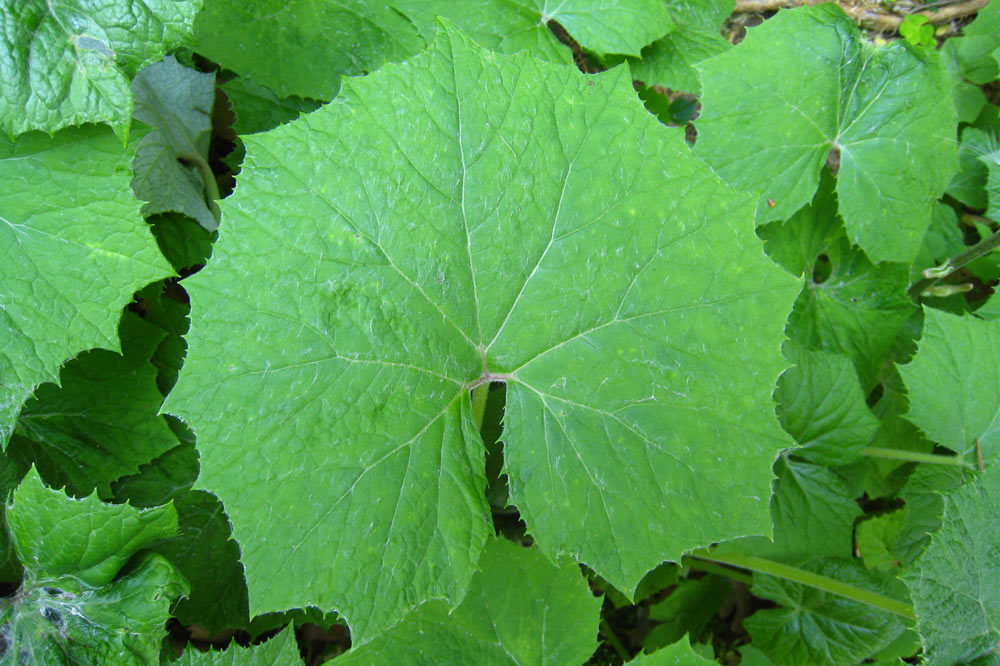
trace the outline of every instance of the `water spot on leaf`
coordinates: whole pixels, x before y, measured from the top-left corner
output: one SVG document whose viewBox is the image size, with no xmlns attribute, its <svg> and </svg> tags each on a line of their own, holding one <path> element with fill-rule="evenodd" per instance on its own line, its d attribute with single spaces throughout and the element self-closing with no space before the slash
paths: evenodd
<svg viewBox="0 0 1000 666">
<path fill-rule="evenodd" d="M 78 50 L 85 51 L 95 51 L 108 58 L 113 58 L 113 53 L 106 42 L 92 36 L 86 35 L 76 35 L 73 39 L 75 45 Z"/>
</svg>

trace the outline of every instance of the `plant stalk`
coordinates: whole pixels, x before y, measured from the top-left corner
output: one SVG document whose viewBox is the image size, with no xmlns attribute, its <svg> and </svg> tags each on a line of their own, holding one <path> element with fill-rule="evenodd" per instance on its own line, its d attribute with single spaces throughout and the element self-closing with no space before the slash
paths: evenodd
<svg viewBox="0 0 1000 666">
<path fill-rule="evenodd" d="M 632 657 L 616 634 L 608 623 L 606 619 L 602 617 L 600 621 L 600 631 L 617 654 L 622 658 L 624 663 L 631 661 Z"/>
<path fill-rule="evenodd" d="M 973 469 L 972 465 L 959 455 L 945 455 L 924 453 L 897 449 L 874 447 L 867 447 L 860 452 L 865 456 L 913 462 L 918 463 L 948 465 L 965 467 L 969 469 Z"/>
<path fill-rule="evenodd" d="M 933 269 L 927 269 L 924 274 L 929 276 L 915 282 L 908 290 L 911 296 L 918 298 L 926 291 L 948 276 L 979 258 L 988 254 L 1000 246 L 1000 230 L 992 235 L 951 258 L 942 265 Z"/>
<path fill-rule="evenodd" d="M 883 595 L 822 575 L 755 556 L 735 554 L 718 554 L 705 550 L 693 552 L 690 556 L 694 558 L 755 571 L 812 587 L 896 614 L 911 620 L 915 618 L 912 606 L 908 603 Z"/>
<path fill-rule="evenodd" d="M 487 401 L 490 389 L 490 382 L 485 382 L 472 389 L 471 394 L 472 410 L 477 430 L 481 430 L 483 423 Z"/>
</svg>

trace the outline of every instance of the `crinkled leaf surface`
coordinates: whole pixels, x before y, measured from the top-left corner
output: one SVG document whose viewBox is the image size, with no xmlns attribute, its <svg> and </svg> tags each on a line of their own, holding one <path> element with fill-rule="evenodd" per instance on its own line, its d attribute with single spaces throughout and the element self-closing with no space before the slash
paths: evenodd
<svg viewBox="0 0 1000 666">
<path fill-rule="evenodd" d="M 811 200 L 831 148 L 841 153 L 837 187 L 839 208 L 851 240 L 860 246 L 873 261 L 912 261 L 930 220 L 931 209 L 956 169 L 955 112 L 950 102 L 950 83 L 935 53 L 919 55 L 898 41 L 878 48 L 867 42 L 852 20 L 833 3 L 784 12 L 751 31 L 737 48 L 699 64 L 704 92 L 696 149 L 724 178 L 739 188 L 760 193 L 758 222 L 785 219 Z"/>
<path fill-rule="evenodd" d="M 796 455 L 822 465 L 839 465 L 854 461 L 878 430 L 879 422 L 867 406 L 853 364 L 845 355 L 809 350 L 789 342 L 784 347 L 786 357 L 796 365 L 784 372 L 778 382 L 775 394 L 779 407 L 778 414 L 784 428 L 802 448 L 796 450 Z"/>
<path fill-rule="evenodd" d="M 721 27 L 733 10 L 734 0 L 671 0 L 666 3 L 669 12 L 677 26 L 673 31 L 644 48 L 639 59 L 630 59 L 629 64 L 634 78 L 642 81 L 648 85 L 656 85 L 697 94 L 702 91 L 698 72 L 693 65 L 726 51 L 732 46 L 721 34 Z"/>
<path fill-rule="evenodd" d="M 126 505 L 103 504 L 95 495 L 78 500 L 44 486 L 36 471 L 32 469 L 14 492 L 12 501 L 7 507 L 7 526 L 16 552 L 25 569 L 25 579 L 18 594 L 0 604 L 0 635 L 7 650 L 2 663 L 30 664 L 145 665 L 156 662 L 171 601 L 188 590 L 186 584 L 173 566 L 159 555 L 147 553 L 124 576 L 114 579 L 132 555 L 159 539 L 174 535 L 178 519 L 171 504 L 142 511 Z"/>
<path fill-rule="evenodd" d="M 212 198 L 219 195 L 208 160 L 212 126 L 212 113 L 215 97 L 215 74 L 199 72 L 181 65 L 171 56 L 164 60 L 142 70 L 131 83 L 135 98 L 134 118 L 154 128 L 140 142 L 133 162 L 134 178 L 132 188 L 138 198 L 147 201 L 142 210 L 146 216 L 169 211 L 180 213 L 196 220 L 209 232 L 218 226 L 218 209 Z"/>
<path fill-rule="evenodd" d="M 568 560 L 555 567 L 535 548 L 527 549 L 503 539 L 490 539 L 479 562 L 479 571 L 472 579 L 466 597 L 454 612 L 442 601 L 429 602 L 411 612 L 402 621 L 370 643 L 341 656 L 343 666 L 392 666 L 403 663 L 418 666 L 477 664 L 483 666 L 541 666 L 545 664 L 576 665 L 585 663 L 595 650 L 601 598 L 593 596 L 579 566 Z"/>
<path fill-rule="evenodd" d="M 991 459 L 1000 456 L 1000 322 L 980 320 L 970 316 L 960 317 L 933 309 L 926 309 L 923 333 L 918 352 L 911 363 L 899 367 L 909 394 L 911 408 L 905 417 L 919 427 L 932 440 L 960 454 L 970 454 L 979 440 L 984 458 Z"/>
<path fill-rule="evenodd" d="M 507 382 L 505 453 L 512 498 L 544 553 L 571 553 L 621 589 L 632 590 L 648 570 L 694 546 L 746 533 L 767 533 L 770 467 L 777 451 L 789 444 L 773 415 L 772 386 L 781 368 L 781 327 L 798 283 L 765 257 L 753 232 L 751 203 L 730 190 L 686 149 L 681 131 L 662 127 L 636 100 L 626 71 L 586 77 L 570 68 L 487 52 L 449 28 L 430 50 L 408 62 L 347 83 L 338 101 L 269 133 L 247 138 L 248 154 L 237 193 L 226 202 L 227 221 L 210 266 L 187 282 L 194 305 L 189 357 L 164 410 L 183 416 L 197 432 L 203 467 L 199 482 L 223 501 L 244 557 L 252 614 L 308 605 L 342 611 L 359 645 L 421 601 L 439 596 L 459 601 L 489 532 L 482 444 L 471 417 L 468 390 L 487 380 Z"/>
<path fill-rule="evenodd" d="M 1000 506 L 1000 466 L 993 464 L 973 482 L 944 496 L 944 513 L 940 529 L 931 536 L 930 544 L 905 577 L 912 596 L 925 656 L 927 666 L 965 664 L 996 650 L 1000 640 L 1000 561 L 1000 524 L 995 517 Z"/>
<path fill-rule="evenodd" d="M 233 643 L 224 651 L 215 651 L 201 652 L 189 645 L 180 659 L 173 663 L 177 666 L 288 666 L 301 663 L 301 659 L 296 642 L 294 630 L 290 626 L 263 643 L 246 648 Z"/>
<path fill-rule="evenodd" d="M 108 129 L 92 126 L 61 131 L 53 138 L 34 132 L 11 142 L 0 135 L 0 304 L 0 442 L 5 446 L 21 406 L 40 383 L 57 381 L 59 366 L 82 350 L 98 347 L 118 351 L 117 327 L 122 309 L 138 288 L 172 273 L 139 213 L 140 203 L 129 193 L 130 155 Z"/>
<path fill-rule="evenodd" d="M 56 3 L 39 0 L 6 0 L 0 7 L 0 72 L 0 131 L 14 136 L 34 129 L 51 133 L 66 126 L 104 122 L 110 124 L 120 136 L 126 136 L 131 122 L 133 99 L 128 82 L 142 67 L 155 61 L 184 42 L 190 34 L 192 23 L 204 0 L 72 0 Z"/>
<path fill-rule="evenodd" d="M 393 5 L 411 18 L 429 41 L 434 35 L 434 16 L 444 17 L 453 22 L 479 44 L 507 54 L 527 49 L 540 59 L 572 63 L 572 52 L 556 38 L 548 26 L 550 20 L 558 21 L 583 48 L 599 54 L 620 54 L 637 56 L 643 47 L 670 31 L 675 26 L 666 5 L 662 0 L 549 0 L 486 0 L 474 3 L 453 2 L 449 0 L 395 0 Z"/>
<path fill-rule="evenodd" d="M 378 0 L 256 0 L 250 3 L 239 0 L 214 0 L 205 4 L 195 23 L 195 38 L 198 51 L 216 62 L 273 90 L 281 97 L 293 95 L 328 100 L 336 96 L 342 75 L 359 75 L 375 70 L 385 62 L 403 60 L 426 46 L 413 24 L 386 3 Z"/>
<path fill-rule="evenodd" d="M 800 666 L 804 664 L 822 664 L 832 666 L 852 666 L 875 654 L 898 638 L 906 628 L 901 618 L 888 612 L 805 585 L 759 573 L 754 575 L 753 594 L 777 602 L 778 608 L 759 610 L 743 622 L 754 643 L 777 666 Z M 886 585 L 853 560 L 831 559 L 810 564 L 807 569 L 855 586 L 886 594 Z"/>
<path fill-rule="evenodd" d="M 133 554 L 153 541 L 175 535 L 177 527 L 177 516 L 172 504 L 146 509 L 102 503 L 94 494 L 82 499 L 70 498 L 60 491 L 45 487 L 36 470 L 31 470 L 15 491 L 7 510 L 7 526 L 14 539 L 15 551 L 31 576 L 37 579 L 54 579 L 70 575 L 86 586 L 96 588 L 108 584 Z"/>
<path fill-rule="evenodd" d="M 139 472 L 139 468 L 179 444 L 164 418 L 158 412 L 162 397 L 156 386 L 157 370 L 149 360 L 167 333 L 130 312 L 122 316 L 119 330 L 123 354 L 103 350 L 91 350 L 70 361 L 60 372 L 61 386 L 45 383 L 23 407 L 7 454 L 34 462 L 47 482 L 77 496 L 89 494 L 96 488 L 103 497 L 110 495 L 110 484 L 118 478 Z"/>
</svg>

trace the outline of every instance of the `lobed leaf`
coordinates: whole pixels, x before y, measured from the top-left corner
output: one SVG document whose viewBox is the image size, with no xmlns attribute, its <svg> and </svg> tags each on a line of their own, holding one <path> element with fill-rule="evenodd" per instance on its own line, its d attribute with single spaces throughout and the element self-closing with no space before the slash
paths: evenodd
<svg viewBox="0 0 1000 666">
<path fill-rule="evenodd" d="M 759 194 L 758 223 L 787 218 L 811 200 L 819 184 L 821 170 L 833 149 L 840 155 L 837 188 L 839 207 L 849 237 L 874 261 L 912 261 L 931 218 L 931 210 L 956 169 L 954 130 L 956 118 L 950 99 L 950 85 L 936 53 L 918 54 L 899 41 L 878 48 L 867 41 L 851 19 L 836 5 L 828 4 L 780 12 L 775 18 L 748 32 L 747 38 L 734 49 L 699 64 L 704 92 L 696 149 L 730 184 Z"/>
<path fill-rule="evenodd" d="M 223 501 L 243 550 L 252 614 L 309 605 L 342 612 L 358 646 L 428 598 L 461 599 L 489 532 L 482 444 L 467 395 L 471 388 L 487 381 L 506 381 L 505 456 L 512 498 L 544 554 L 572 554 L 620 589 L 633 590 L 646 571 L 692 547 L 743 534 L 767 532 L 770 464 L 787 442 L 772 414 L 771 387 L 782 367 L 781 328 L 797 282 L 762 255 L 746 198 L 732 192 L 686 148 L 681 131 L 662 127 L 637 101 L 625 70 L 588 78 L 569 68 L 485 51 L 451 28 L 443 28 L 433 48 L 410 61 L 346 83 L 338 101 L 268 133 L 247 138 L 248 155 L 239 189 L 224 205 L 228 221 L 209 267 L 187 281 L 194 305 L 188 361 L 164 409 L 186 418 L 199 436 L 203 485 Z"/>
<path fill-rule="evenodd" d="M 176 666 L 273 666 L 277 664 L 288 666 L 302 662 L 296 643 L 294 629 L 287 628 L 262 644 L 256 645 L 246 648 L 233 643 L 224 651 L 209 650 L 208 652 L 200 652 L 191 645 L 187 647 L 181 658 L 175 662 Z"/>
</svg>

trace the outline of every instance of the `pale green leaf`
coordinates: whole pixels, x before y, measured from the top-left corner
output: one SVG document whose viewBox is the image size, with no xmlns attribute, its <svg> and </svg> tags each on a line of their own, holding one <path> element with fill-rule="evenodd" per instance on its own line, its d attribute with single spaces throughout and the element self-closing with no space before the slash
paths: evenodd
<svg viewBox="0 0 1000 666">
<path fill-rule="evenodd" d="M 593 595 L 579 567 L 569 560 L 555 567 L 535 548 L 527 549 L 503 539 L 490 539 L 479 561 L 479 572 L 473 577 L 464 601 L 452 611 L 443 601 L 431 601 L 415 609 L 396 625 L 365 645 L 354 649 L 338 659 L 342 666 L 393 666 L 404 663 L 413 666 L 462 666 L 466 664 L 481 666 L 541 666 L 545 664 L 576 665 L 585 663 L 595 650 L 601 600 Z"/>
<path fill-rule="evenodd" d="M 778 608 L 758 610 L 743 622 L 751 636 L 753 645 L 765 653 L 775 666 L 801 666 L 805 664 L 822 664 L 826 666 L 853 666 L 888 646 L 904 632 L 906 627 L 900 617 L 874 607 L 794 582 L 758 573 L 754 575 L 753 594 L 780 604 Z M 805 568 L 826 576 L 882 594 L 887 594 L 886 585 L 869 573 L 857 561 L 830 559 L 815 563 Z"/>
<path fill-rule="evenodd" d="M 224 651 L 199 652 L 193 645 L 188 645 L 179 661 L 173 662 L 174 666 L 273 666 L 277 665 L 286 666 L 302 663 L 296 643 L 294 630 L 289 627 L 263 643 L 246 648 L 233 643 Z"/>
<path fill-rule="evenodd" d="M 0 442 L 5 446 L 22 404 L 42 382 L 57 382 L 59 366 L 82 350 L 98 347 L 118 352 L 117 327 L 121 311 L 138 288 L 172 273 L 139 213 L 140 203 L 128 191 L 130 154 L 108 129 L 91 126 L 62 131 L 53 138 L 37 133 L 22 136 L 12 143 L 0 135 L 0 244 Z"/>
<path fill-rule="evenodd" d="M 884 514 L 873 516 L 859 523 L 856 530 L 856 548 L 867 568 L 885 572 L 889 572 L 903 564 L 896 556 L 896 544 L 906 524 L 906 517 L 910 509 L 906 506 L 901 509 Z"/>
<path fill-rule="evenodd" d="M 924 652 L 924 663 L 928 666 L 950 666 L 969 663 L 996 650 L 1000 642 L 1000 561 L 996 556 L 1000 550 L 1000 524 L 995 516 L 1000 502 L 1000 466 L 993 464 L 973 482 L 944 495 L 944 513 L 940 529 L 932 535 L 926 550 L 904 577 L 911 593 Z"/>
<path fill-rule="evenodd" d="M 931 210 L 956 169 L 955 112 L 950 102 L 950 85 L 936 53 L 917 54 L 899 40 L 878 48 L 866 40 L 854 23 L 834 4 L 784 11 L 751 31 L 738 47 L 699 64 L 704 92 L 696 151 L 733 185 L 759 194 L 758 223 L 786 218 L 811 200 L 819 182 L 821 169 L 832 149 L 840 151 L 837 190 L 840 210 L 849 236 L 873 261 L 912 261 L 930 220 Z"/>
<path fill-rule="evenodd" d="M 489 532 L 483 445 L 472 418 L 468 389 L 485 381 L 506 381 L 505 454 L 512 499 L 543 553 L 573 555 L 620 589 L 631 592 L 647 571 L 697 545 L 771 529 L 767 509 L 773 458 L 789 442 L 774 417 L 771 392 L 785 361 L 780 357 L 781 328 L 798 283 L 765 257 L 754 234 L 749 200 L 730 191 L 684 144 L 682 131 L 661 126 L 636 100 L 627 71 L 587 76 L 567 67 L 487 52 L 448 28 L 433 48 L 410 61 L 346 83 L 340 100 L 268 133 L 247 137 L 248 155 L 238 190 L 224 203 L 228 224 L 206 269 L 186 281 L 194 305 L 189 357 L 164 410 L 184 417 L 197 433 L 203 462 L 200 483 L 223 501 L 241 545 L 253 614 L 309 605 L 340 611 L 350 623 L 355 644 L 362 644 L 418 603 L 437 597 L 460 600 Z"/>
<path fill-rule="evenodd" d="M 917 426 L 933 441 L 949 448 L 961 455 L 972 455 L 977 438 L 985 459 L 992 459 L 1000 455 L 1000 322 L 986 322 L 970 316 L 960 317 L 932 309 L 926 309 L 923 333 L 918 352 L 911 363 L 899 367 L 910 398 L 910 408 L 906 418 Z"/>
<path fill-rule="evenodd" d="M 184 580 L 163 556 L 147 553 L 122 577 L 100 588 L 81 587 L 73 576 L 25 583 L 15 597 L 0 600 L 0 636 L 7 651 L 0 657 L 2 666 L 149 666 L 158 663 L 171 601 L 187 592 Z M 86 532 L 77 532 L 77 537 L 86 537 Z"/>
<path fill-rule="evenodd" d="M 132 82 L 135 103 L 134 118 L 154 128 L 139 143 L 132 166 L 135 173 L 131 186 L 137 197 L 147 202 L 141 210 L 145 216 L 171 211 L 180 213 L 198 221 L 206 230 L 212 231 L 219 225 L 218 209 L 213 199 L 218 197 L 218 189 L 207 159 L 212 129 L 212 113 L 215 97 L 215 73 L 201 73 L 181 65 L 171 56 L 163 61 L 143 69 Z"/>
<path fill-rule="evenodd" d="M 784 428 L 800 446 L 794 453 L 817 464 L 836 466 L 854 461 L 879 429 L 879 422 L 867 406 L 856 372 L 849 358 L 840 354 L 809 350 L 788 342 L 784 348 L 786 358 L 796 364 L 779 378 L 775 394 L 778 405 L 778 415 Z"/>
<path fill-rule="evenodd" d="M 7 509 L 7 525 L 14 540 L 15 551 L 33 579 L 51 579 L 70 576 L 90 587 L 100 587 L 109 583 L 133 554 L 158 539 L 174 536 L 177 528 L 177 515 L 172 505 L 143 509 L 103 503 L 94 495 L 81 499 L 70 498 L 60 491 L 45 487 L 36 470 L 31 470 L 14 492 Z"/>
<path fill-rule="evenodd" d="M 684 638 L 651 654 L 641 654 L 627 664 L 635 666 L 716 666 L 717 662 L 708 659 L 694 652 L 686 635 Z"/>
<path fill-rule="evenodd" d="M 734 5 L 733 0 L 672 0 L 666 3 L 669 12 L 677 26 L 673 31 L 644 48 L 639 59 L 630 59 L 629 64 L 634 78 L 642 81 L 648 85 L 659 85 L 677 91 L 684 91 L 696 94 L 702 92 L 698 72 L 694 66 L 698 63 L 728 50 L 731 46 L 720 33 L 722 25 L 732 12 Z"/>
<path fill-rule="evenodd" d="M 424 41 L 410 22 L 386 3 L 373 0 L 256 0 L 250 3 L 239 0 L 215 0 L 205 4 L 195 23 L 195 38 L 197 51 L 223 66 L 266 86 L 282 97 L 295 95 L 329 101 L 338 94 L 341 75 L 361 75 L 375 70 L 385 62 L 403 60 L 424 48 Z"/>
<path fill-rule="evenodd" d="M 49 485 L 66 488 L 67 493 L 82 496 L 97 490 L 102 497 L 110 495 L 110 484 L 121 477 L 137 473 L 140 468 L 178 444 L 164 417 L 158 413 L 162 397 L 156 385 L 157 370 L 149 360 L 167 333 L 127 311 L 122 317 L 119 330 L 123 354 L 102 350 L 89 351 L 70 361 L 60 372 L 60 386 L 45 384 L 23 405 L 7 454 L 34 462 Z"/>
<path fill-rule="evenodd" d="M 133 99 L 128 82 L 143 67 L 154 62 L 186 40 L 203 0 L 70 0 L 54 3 L 43 0 L 7 0 L 0 5 L 0 72 L 0 131 L 13 137 L 33 129 L 50 133 L 71 125 L 106 122 L 122 137 L 126 137 L 132 116 Z"/>
<path fill-rule="evenodd" d="M 536 57 L 557 62 L 572 62 L 572 52 L 555 37 L 548 25 L 549 20 L 558 21 L 583 48 L 598 54 L 618 54 L 638 56 L 641 49 L 672 29 L 674 25 L 664 0 L 618 0 L 612 3 L 601 0 L 487 0 L 475 3 L 454 2 L 450 0 L 394 0 L 394 6 L 411 18 L 429 42 L 435 33 L 434 16 L 441 16 L 453 22 L 479 44 L 491 49 L 510 54 L 527 49 Z"/>
<path fill-rule="evenodd" d="M 297 118 L 301 113 L 314 111 L 320 105 L 319 101 L 293 96 L 280 98 L 269 89 L 245 77 L 238 77 L 219 86 L 228 97 L 235 119 L 233 130 L 239 135 L 256 133 L 268 130 Z"/>
</svg>

